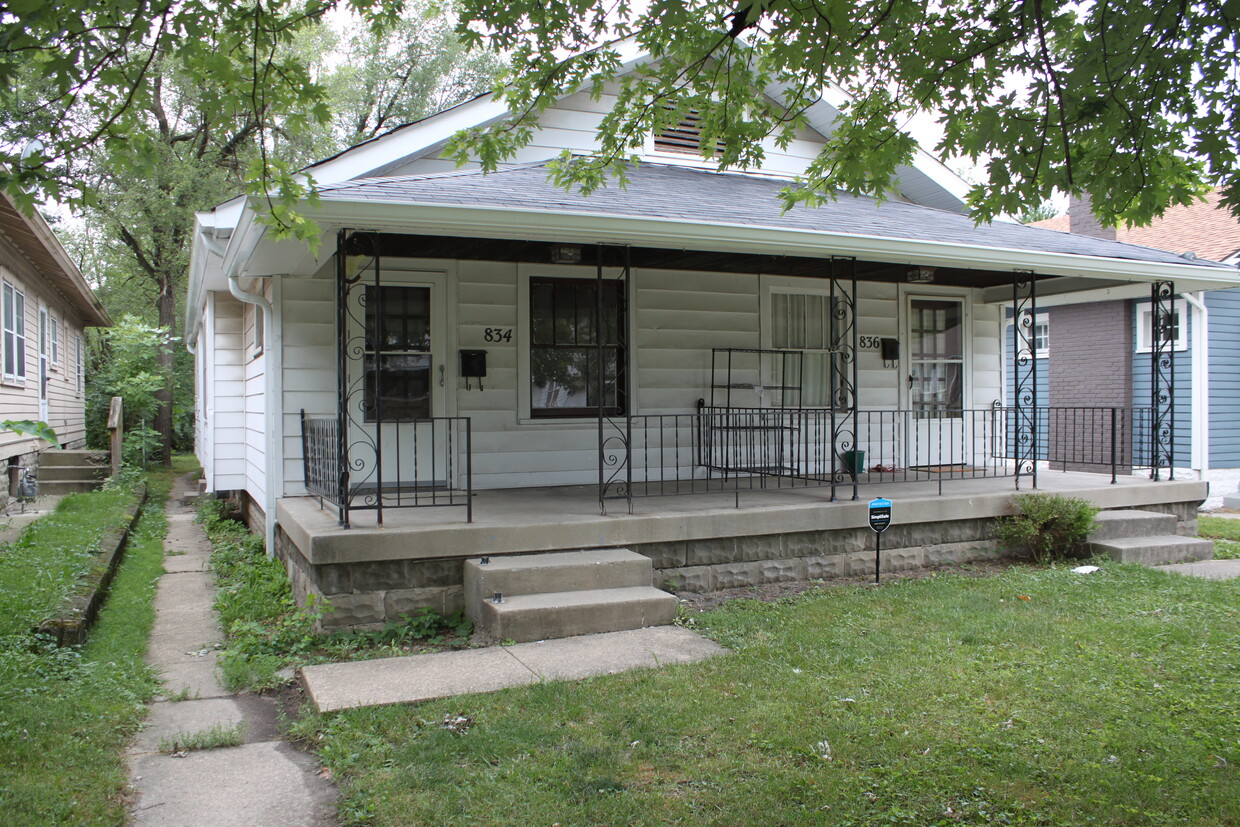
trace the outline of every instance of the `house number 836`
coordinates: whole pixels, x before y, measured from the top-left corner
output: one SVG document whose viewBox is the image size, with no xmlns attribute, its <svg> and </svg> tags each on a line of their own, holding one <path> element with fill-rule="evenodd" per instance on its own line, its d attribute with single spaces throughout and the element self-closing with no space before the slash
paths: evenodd
<svg viewBox="0 0 1240 827">
<path fill-rule="evenodd" d="M 484 340 L 487 342 L 511 342 L 513 334 L 513 328 L 495 328 L 489 327 L 484 329 Z"/>
</svg>

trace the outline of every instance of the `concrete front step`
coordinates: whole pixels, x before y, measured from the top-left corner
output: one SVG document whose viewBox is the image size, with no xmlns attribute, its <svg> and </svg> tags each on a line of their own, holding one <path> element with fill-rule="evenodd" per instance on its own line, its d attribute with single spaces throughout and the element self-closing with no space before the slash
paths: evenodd
<svg viewBox="0 0 1240 827">
<path fill-rule="evenodd" d="M 1117 538 L 1105 541 L 1091 543 L 1091 549 L 1094 554 L 1107 555 L 1118 562 L 1134 562 L 1152 566 L 1189 561 L 1209 559 L 1213 556 L 1213 541 L 1175 535 Z"/>
<path fill-rule="evenodd" d="M 675 619 L 678 601 L 674 596 L 649 586 L 629 587 L 504 596 L 502 603 L 485 602 L 479 605 L 482 629 L 496 640 L 530 641 L 625 630 L 669 624 Z"/>
<path fill-rule="evenodd" d="M 544 553 L 497 557 L 490 557 L 487 564 L 480 557 L 467 560 L 464 566 L 464 586 L 467 604 L 477 605 L 490 600 L 495 592 L 510 596 L 652 585 L 653 572 L 651 559 L 627 549 L 607 549 Z"/>
<path fill-rule="evenodd" d="M 107 474 L 108 469 L 104 466 L 86 465 L 54 465 L 50 466 L 41 463 L 37 472 L 37 476 L 40 483 L 60 481 L 91 481 L 101 479 Z"/>
<path fill-rule="evenodd" d="M 39 456 L 39 463 L 40 469 L 61 466 L 88 466 L 105 467 L 108 462 L 108 452 L 104 451 L 84 450 L 53 450 L 42 451 Z"/>
<path fill-rule="evenodd" d="M 1096 518 L 1097 527 L 1089 536 L 1090 542 L 1105 541 L 1122 538 L 1147 537 L 1159 535 L 1174 535 L 1176 531 L 1177 519 L 1174 515 L 1158 512 L 1127 509 L 1101 511 Z"/>
<path fill-rule="evenodd" d="M 94 491 L 100 487 L 100 481 L 47 481 L 39 480 L 39 495 L 64 495 Z"/>
</svg>

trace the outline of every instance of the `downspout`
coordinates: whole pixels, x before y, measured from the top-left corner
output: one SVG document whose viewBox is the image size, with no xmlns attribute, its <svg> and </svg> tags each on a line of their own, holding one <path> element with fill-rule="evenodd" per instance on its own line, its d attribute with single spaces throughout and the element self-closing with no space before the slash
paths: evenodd
<svg viewBox="0 0 1240 827">
<path fill-rule="evenodd" d="M 275 325 L 274 312 L 271 304 L 262 294 L 246 292 L 241 288 L 238 274 L 232 271 L 227 275 L 230 294 L 241 302 L 254 305 L 264 314 L 264 355 L 268 357 L 264 363 L 265 430 L 269 440 L 265 454 L 267 479 L 264 487 L 265 537 L 265 546 L 268 557 L 274 556 L 276 517 L 275 507 L 276 473 L 275 463 L 277 451 L 274 442 L 280 438 L 281 430 L 277 428 L 276 415 L 275 356 L 269 344 Z"/>
<path fill-rule="evenodd" d="M 1196 312 L 1196 319 L 1191 328 L 1192 342 L 1192 410 L 1191 425 L 1193 464 L 1200 475 L 1200 479 L 1205 479 L 1209 470 L 1209 383 L 1208 348 L 1208 314 L 1203 292 L 1182 294 L 1186 301 Z"/>
</svg>

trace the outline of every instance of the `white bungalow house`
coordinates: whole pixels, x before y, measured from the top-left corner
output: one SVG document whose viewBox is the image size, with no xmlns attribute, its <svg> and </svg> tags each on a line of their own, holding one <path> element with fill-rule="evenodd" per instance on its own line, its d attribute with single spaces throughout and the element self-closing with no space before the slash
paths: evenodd
<svg viewBox="0 0 1240 827">
<path fill-rule="evenodd" d="M 1199 482 L 1165 480 L 1161 410 L 1130 408 L 1073 444 L 1074 456 L 1047 456 L 1048 431 L 1073 425 L 1036 398 L 1030 324 L 1013 358 L 1018 394 L 1002 406 L 1001 329 L 1006 310 L 1034 319 L 1039 298 L 1139 283 L 1153 294 L 1239 285 L 1235 270 L 1141 247 L 1005 223 L 977 226 L 965 213 L 963 181 L 925 152 L 903 170 L 887 202 L 844 195 L 822 208 L 782 211 L 775 194 L 816 155 L 838 112 L 826 99 L 813 107 L 808 126 L 786 150 L 770 145 L 761 170 L 720 172 L 683 136 L 654 136 L 626 188 L 607 187 L 586 198 L 548 183 L 545 163 L 566 148 L 588 150 L 607 102 L 582 93 L 564 98 L 545 115 L 533 142 L 496 174 L 456 168 L 438 156 L 450 134 L 503 116 L 504 108 L 487 95 L 377 138 L 310 167 L 321 200 L 307 211 L 322 230 L 318 246 L 271 239 L 257 201 L 238 198 L 198 217 L 187 309 L 187 339 L 198 361 L 197 447 L 210 491 L 238 493 L 290 571 L 299 595 L 323 594 L 336 609 L 328 624 L 363 627 L 424 605 L 448 611 L 480 600 L 481 579 L 465 573 L 482 557 L 587 549 L 628 549 L 651 561 L 654 583 L 701 589 L 856 571 L 875 565 L 862 499 L 881 493 L 896 501 L 883 567 L 900 568 L 993 553 L 985 522 L 1008 508 L 1013 491 L 1034 486 L 1073 489 L 1109 508 L 1138 507 L 1174 513 L 1186 530 L 1205 489 Z M 1049 471 L 1047 460 L 1094 465 L 1103 475 Z"/>
<path fill-rule="evenodd" d="M 0 420 L 41 420 L 51 425 L 64 447 L 77 448 L 85 444 L 85 328 L 111 325 L 111 320 L 47 222 L 37 212 L 27 217 L 6 194 L 0 193 Z M 0 430 L 0 456 L 7 469 L 4 496 L 16 478 L 15 469 L 37 465 L 37 454 L 48 445 L 36 437 Z M 54 490 L 54 485 L 44 485 L 45 490 Z"/>
</svg>

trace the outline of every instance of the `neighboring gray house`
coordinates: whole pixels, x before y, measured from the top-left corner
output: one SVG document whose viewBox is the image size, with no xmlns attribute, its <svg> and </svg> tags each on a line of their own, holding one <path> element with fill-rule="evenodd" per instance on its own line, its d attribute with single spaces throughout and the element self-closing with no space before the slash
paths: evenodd
<svg viewBox="0 0 1240 827">
<path fill-rule="evenodd" d="M 1174 465 L 1213 481 L 1212 504 L 1240 480 L 1240 290 L 1177 291 L 1174 300 L 1171 333 L 1176 419 Z M 1046 308 L 1044 317 L 1046 396 L 1053 405 L 1092 404 L 1149 405 L 1152 391 L 1150 365 L 1152 310 L 1147 292 L 1110 291 L 1103 301 L 1086 301 L 1088 294 L 1065 299 Z M 1146 227 L 1104 228 L 1095 221 L 1086 204 L 1074 201 L 1067 215 L 1034 223 L 1038 227 L 1167 250 L 1181 255 L 1187 260 L 1212 260 L 1235 266 L 1240 262 L 1240 222 L 1221 205 L 1221 192 L 1216 190 L 1194 205 L 1173 207 Z"/>
</svg>

